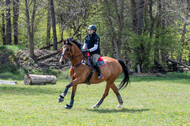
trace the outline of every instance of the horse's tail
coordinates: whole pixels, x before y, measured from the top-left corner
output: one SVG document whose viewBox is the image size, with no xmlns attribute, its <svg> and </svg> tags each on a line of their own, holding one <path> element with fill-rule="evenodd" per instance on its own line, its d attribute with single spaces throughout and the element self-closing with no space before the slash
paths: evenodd
<svg viewBox="0 0 190 126">
<path fill-rule="evenodd" d="M 124 78 L 118 87 L 119 90 L 126 87 L 128 85 L 129 81 L 129 74 L 128 69 L 124 62 L 120 60 L 118 60 L 118 61 L 122 67 L 124 74 Z"/>
</svg>

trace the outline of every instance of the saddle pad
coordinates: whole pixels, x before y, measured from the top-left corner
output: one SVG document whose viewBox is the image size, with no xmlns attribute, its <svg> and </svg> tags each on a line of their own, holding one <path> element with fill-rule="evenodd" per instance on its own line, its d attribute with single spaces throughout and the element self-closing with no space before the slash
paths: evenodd
<svg viewBox="0 0 190 126">
<path fill-rule="evenodd" d="M 103 58 L 101 57 L 97 60 L 99 61 L 103 61 Z"/>
<path fill-rule="evenodd" d="M 99 62 L 99 59 L 97 63 L 99 67 L 101 67 L 105 65 L 105 63 L 103 59 L 102 58 Z"/>
</svg>

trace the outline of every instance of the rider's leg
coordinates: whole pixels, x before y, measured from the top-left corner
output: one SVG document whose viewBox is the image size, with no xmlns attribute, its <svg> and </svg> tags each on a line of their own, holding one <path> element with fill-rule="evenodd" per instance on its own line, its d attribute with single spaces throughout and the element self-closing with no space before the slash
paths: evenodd
<svg viewBox="0 0 190 126">
<path fill-rule="evenodd" d="M 102 73 L 101 75 L 101 70 L 98 64 L 97 65 L 98 60 L 100 57 L 100 55 L 98 54 L 93 54 L 92 57 L 93 61 L 93 65 L 94 65 L 98 73 L 98 79 L 104 78 L 103 77 Z"/>
</svg>

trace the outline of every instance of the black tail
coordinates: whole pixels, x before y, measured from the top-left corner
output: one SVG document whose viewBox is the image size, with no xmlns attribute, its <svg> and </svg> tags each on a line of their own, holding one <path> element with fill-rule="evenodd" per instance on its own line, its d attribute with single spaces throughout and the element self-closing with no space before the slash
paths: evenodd
<svg viewBox="0 0 190 126">
<path fill-rule="evenodd" d="M 119 90 L 126 87 L 128 85 L 129 81 L 129 76 L 128 69 L 124 62 L 120 60 L 117 61 L 119 62 L 123 69 L 124 74 L 124 78 L 118 87 Z"/>
</svg>

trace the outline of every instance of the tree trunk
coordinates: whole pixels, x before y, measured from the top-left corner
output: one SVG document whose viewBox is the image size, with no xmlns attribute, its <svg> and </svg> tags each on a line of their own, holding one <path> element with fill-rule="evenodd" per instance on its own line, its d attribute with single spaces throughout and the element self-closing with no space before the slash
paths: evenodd
<svg viewBox="0 0 190 126">
<path fill-rule="evenodd" d="M 183 48 L 184 46 L 185 36 L 187 32 L 187 28 L 189 15 L 190 9 L 190 0 L 187 0 L 187 8 L 184 20 L 183 28 L 181 38 L 180 42 L 181 40 L 181 46 L 180 53 L 178 59 L 179 62 L 183 61 L 182 60 Z"/>
<path fill-rule="evenodd" d="M 33 40 L 34 36 L 34 22 L 35 18 L 36 6 L 36 0 L 33 0 L 33 10 L 31 20 L 30 22 L 30 14 L 28 4 L 28 0 L 25 0 L 26 15 L 27 26 L 27 30 L 29 39 L 30 53 L 30 57 L 35 60 L 34 49 L 34 44 Z"/>
<path fill-rule="evenodd" d="M 113 25 L 113 23 L 111 17 L 109 5 L 108 0 L 103 1 L 105 2 L 106 8 L 106 16 L 108 20 L 109 25 L 111 30 L 112 42 L 112 46 L 113 44 L 115 48 L 114 48 L 116 55 L 117 60 L 119 58 L 118 49 L 116 42 L 117 42 L 115 31 Z"/>
<path fill-rule="evenodd" d="M 13 0 L 13 21 L 14 35 L 14 44 L 17 45 L 18 43 L 18 25 L 19 11 L 19 0 Z"/>
<path fill-rule="evenodd" d="M 160 39 L 159 41 L 160 37 L 160 31 L 161 17 L 161 0 L 158 0 L 157 3 L 157 18 L 156 29 L 156 33 L 155 37 L 156 37 L 154 45 L 154 65 L 157 66 L 158 66 L 159 62 L 159 48 L 160 42 L 159 44 Z"/>
<path fill-rule="evenodd" d="M 136 0 L 130 0 L 131 5 L 131 9 L 132 21 L 132 28 L 135 33 L 136 33 L 137 29 L 137 9 Z"/>
<path fill-rule="evenodd" d="M 7 44 L 7 45 L 11 45 L 11 20 L 10 7 L 10 0 L 6 0 L 6 8 L 7 6 L 6 12 L 7 10 L 6 17 L 6 34 L 7 40 L 6 38 Z"/>
<path fill-rule="evenodd" d="M 154 25 L 154 21 L 153 14 L 152 10 L 153 2 L 152 0 L 149 0 L 149 15 L 151 23 L 150 30 L 150 34 L 149 35 L 151 39 L 152 37 Z"/>
<path fill-rule="evenodd" d="M 55 18 L 54 5 L 53 0 L 49 0 L 51 11 L 52 25 L 53 31 L 54 45 L 54 50 L 57 50 L 57 41 L 56 28 L 56 23 Z"/>
<path fill-rule="evenodd" d="M 4 84 L 9 85 L 16 85 L 18 83 L 15 81 L 10 81 L 0 80 L 0 86 L 1 84 L 6 85 Z"/>
<path fill-rule="evenodd" d="M 47 15 L 47 23 L 46 36 L 46 41 L 47 45 L 46 43 L 47 46 L 50 45 L 50 38 L 51 24 L 51 17 L 50 10 L 50 6 L 48 6 Z M 50 49 L 49 47 L 48 49 Z"/>
<path fill-rule="evenodd" d="M 56 76 L 52 75 L 41 75 L 27 74 L 26 76 L 25 74 L 24 80 L 24 84 L 27 85 L 35 85 L 50 84 L 56 84 L 57 79 Z"/>
<path fill-rule="evenodd" d="M 144 47 L 141 41 L 142 41 L 141 38 L 142 31 L 143 27 L 143 18 L 144 4 L 144 0 L 138 0 L 138 18 L 137 29 L 137 33 L 139 37 L 139 43 L 135 50 L 137 52 L 135 52 L 137 57 L 136 58 L 136 65 L 134 66 L 140 65 L 140 69 L 142 69 L 142 65 L 143 61 L 142 57 L 144 52 Z"/>
<path fill-rule="evenodd" d="M 138 35 L 141 35 L 142 34 L 143 24 L 143 10 L 144 6 L 142 5 L 144 5 L 144 1 L 142 0 L 138 0 L 138 22 L 137 26 L 138 30 Z"/>
<path fill-rule="evenodd" d="M 2 29 L 1 36 L 2 34 L 3 45 L 6 45 L 6 39 L 5 26 L 5 16 L 4 11 L 3 9 L 1 16 L 2 14 Z"/>
<path fill-rule="evenodd" d="M 164 39 L 166 38 L 162 37 L 161 40 L 162 44 L 161 49 L 161 58 L 162 62 L 166 68 L 167 59 L 169 58 L 168 53 L 167 47 L 164 42 L 165 40 Z M 162 0 L 162 1 L 161 5 L 162 3 L 161 8 L 162 12 L 161 13 L 162 17 L 161 20 L 162 34 L 166 34 L 165 31 L 166 23 L 166 19 L 165 15 L 166 11 L 166 3 L 165 5 L 166 1 L 164 0 Z"/>
<path fill-rule="evenodd" d="M 116 55 L 116 59 L 120 59 L 121 55 L 121 48 L 122 36 L 124 23 L 123 21 L 124 15 L 123 17 L 124 4 L 124 0 L 119 0 L 120 4 L 118 4 L 117 2 L 117 0 L 114 0 L 112 1 L 114 5 L 115 13 L 116 11 L 116 16 L 118 23 L 118 30 L 117 35 L 116 37 L 116 32 L 114 27 L 113 24 L 114 24 L 112 20 L 109 6 L 108 0 L 103 1 L 105 2 L 106 8 L 106 15 L 108 20 L 112 35 L 112 40 L 114 41 L 112 41 L 114 45 L 115 49 L 114 48 Z M 120 7 L 118 10 L 118 6 L 119 5 L 120 5 L 119 8 Z"/>
</svg>

